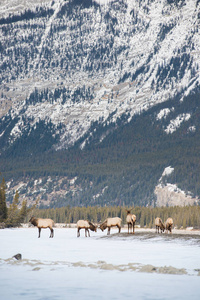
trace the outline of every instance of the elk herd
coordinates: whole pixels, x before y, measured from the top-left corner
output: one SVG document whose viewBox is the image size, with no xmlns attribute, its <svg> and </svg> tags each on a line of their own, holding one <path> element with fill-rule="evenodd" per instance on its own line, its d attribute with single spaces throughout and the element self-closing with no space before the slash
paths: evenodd
<svg viewBox="0 0 200 300">
<path fill-rule="evenodd" d="M 118 217 L 115 217 L 111 218 L 107 218 L 104 222 L 99 225 L 93 223 L 87 220 L 79 220 L 77 223 L 77 237 L 80 237 L 80 231 L 81 229 L 85 229 L 85 237 L 90 236 L 89 230 L 96 232 L 98 227 L 103 231 L 107 228 L 108 228 L 107 235 L 111 234 L 110 233 L 111 227 L 117 227 L 119 230 L 119 234 L 121 231 L 121 227 L 122 219 Z M 53 238 L 54 234 L 53 225 L 54 227 L 54 221 L 51 219 L 45 219 L 32 217 L 29 221 L 30 223 L 38 228 L 38 234 L 39 232 L 38 238 L 40 238 L 41 230 L 43 228 L 49 228 L 50 230 L 50 238 Z M 166 230 L 166 234 L 168 232 L 172 233 L 173 220 L 172 218 L 168 218 L 165 223 L 163 223 L 161 218 L 158 217 L 155 219 L 156 233 L 163 232 Z M 133 214 L 131 214 L 132 209 L 126 210 L 127 215 L 126 220 L 128 227 L 128 235 L 130 229 L 130 233 L 134 234 L 135 232 L 135 228 L 136 216 Z"/>
</svg>

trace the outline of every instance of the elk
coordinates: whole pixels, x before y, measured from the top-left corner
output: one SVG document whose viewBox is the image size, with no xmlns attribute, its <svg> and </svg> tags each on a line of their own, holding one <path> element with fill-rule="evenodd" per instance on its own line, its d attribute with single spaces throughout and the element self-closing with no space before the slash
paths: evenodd
<svg viewBox="0 0 200 300">
<path fill-rule="evenodd" d="M 170 233 L 172 233 L 173 219 L 172 218 L 168 218 L 165 223 L 166 234 L 167 232 L 168 234 L 168 229 Z"/>
<path fill-rule="evenodd" d="M 159 228 L 162 234 L 163 231 L 164 233 L 165 227 L 165 225 L 163 223 L 161 218 L 158 217 L 155 219 L 156 233 L 159 233 Z"/>
<path fill-rule="evenodd" d="M 108 229 L 107 235 L 111 234 L 110 233 L 111 226 L 112 227 L 116 227 L 114 226 L 118 227 L 119 231 L 120 234 L 121 229 L 121 225 L 122 219 L 118 217 L 113 217 L 115 218 L 107 218 L 104 222 L 100 224 L 100 228 L 103 232 L 107 227 Z"/>
<path fill-rule="evenodd" d="M 38 238 L 40 238 L 41 229 L 44 228 L 49 228 L 50 230 L 50 236 L 48 237 L 53 238 L 54 234 L 53 225 L 54 227 L 54 221 L 51 219 L 49 219 L 35 218 L 33 215 L 29 221 L 31 223 L 35 226 L 37 226 L 39 233 Z"/>
<path fill-rule="evenodd" d="M 80 231 L 81 229 L 85 229 L 85 237 L 87 237 L 87 232 L 88 234 L 89 238 L 90 237 L 89 228 L 91 231 L 95 231 L 96 233 L 97 229 L 97 225 L 95 225 L 91 222 L 86 220 L 79 220 L 77 223 L 77 237 L 80 237 Z"/>
<path fill-rule="evenodd" d="M 133 234 L 135 233 L 134 229 L 136 220 L 136 216 L 133 214 L 131 214 L 131 211 L 132 209 L 128 210 L 126 210 L 127 214 L 126 220 L 128 225 L 128 235 L 129 233 L 129 227 L 131 232 L 132 228 L 133 228 Z"/>
</svg>

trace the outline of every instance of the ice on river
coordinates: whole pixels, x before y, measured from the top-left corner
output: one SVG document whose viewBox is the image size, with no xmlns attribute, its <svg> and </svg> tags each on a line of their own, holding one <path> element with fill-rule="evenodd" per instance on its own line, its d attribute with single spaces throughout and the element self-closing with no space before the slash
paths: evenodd
<svg viewBox="0 0 200 300">
<path fill-rule="evenodd" d="M 115 229 L 111 229 L 111 235 L 107 236 L 105 232 L 90 233 L 90 237 L 85 238 L 83 230 L 80 238 L 76 238 L 76 228 L 55 228 L 55 235 L 53 239 L 49 239 L 50 229 L 41 230 L 41 238 L 37 239 L 38 233 L 37 228 L 21 228 L 19 229 L 8 229 L 0 230 L 0 296 L 1 300 L 46 299 L 52 300 L 63 299 L 165 299 L 200 299 L 200 236 L 168 234 L 157 235 L 153 232 L 141 232 L 136 230 L 135 235 L 128 235 L 125 228 L 119 235 Z M 11 258 L 18 253 L 22 253 L 22 261 Z"/>
</svg>

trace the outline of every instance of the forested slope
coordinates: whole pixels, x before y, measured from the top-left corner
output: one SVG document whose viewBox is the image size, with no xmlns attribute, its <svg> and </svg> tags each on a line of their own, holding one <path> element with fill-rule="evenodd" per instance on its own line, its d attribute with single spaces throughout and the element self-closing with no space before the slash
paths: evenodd
<svg viewBox="0 0 200 300">
<path fill-rule="evenodd" d="M 158 105 L 147 111 L 137 115 L 128 123 L 122 118 L 115 123 L 110 123 L 107 127 L 97 123 L 93 124 L 97 130 L 82 150 L 80 147 L 82 140 L 77 141 L 75 145 L 67 150 L 57 151 L 51 151 L 43 148 L 44 144 L 42 140 L 30 136 L 21 143 L 16 144 L 14 152 L 3 154 L 0 159 L 3 174 L 8 179 L 12 177 L 19 178 L 34 178 L 51 176 L 61 178 L 65 175 L 69 178 L 77 177 L 76 184 L 80 188 L 76 193 L 70 193 L 52 202 L 50 206 L 77 205 L 115 205 L 130 204 L 141 205 L 154 204 L 155 199 L 154 190 L 164 169 L 168 166 L 174 167 L 174 172 L 166 178 L 166 181 L 177 184 L 182 190 L 192 192 L 194 196 L 198 196 L 200 192 L 199 166 L 200 162 L 199 154 L 200 146 L 199 118 L 200 113 L 200 95 L 198 89 L 193 93 L 180 102 L 180 98 L 174 99 Z M 177 115 L 182 115 L 188 112 L 192 115 L 190 119 L 172 133 L 166 133 L 165 129 L 169 119 L 175 119 Z M 170 113 L 164 118 L 160 119 L 156 117 L 165 107 L 172 108 Z M 44 138 L 50 141 L 49 136 L 45 134 L 44 127 L 40 128 Z M 30 151 L 24 150 L 24 144 L 30 147 Z M 100 142 L 100 137 L 105 134 L 105 138 Z"/>
</svg>

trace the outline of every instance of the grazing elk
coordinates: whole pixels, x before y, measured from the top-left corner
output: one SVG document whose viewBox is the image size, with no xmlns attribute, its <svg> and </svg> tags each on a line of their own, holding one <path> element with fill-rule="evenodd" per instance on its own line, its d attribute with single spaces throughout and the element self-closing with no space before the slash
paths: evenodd
<svg viewBox="0 0 200 300">
<path fill-rule="evenodd" d="M 36 218 L 32 216 L 30 220 L 28 221 L 30 222 L 35 226 L 37 226 L 39 233 L 38 239 L 39 238 L 40 238 L 41 229 L 44 228 L 49 228 L 50 230 L 50 238 L 53 238 L 54 234 L 53 225 L 54 227 L 54 221 L 52 219 L 48 219 Z"/>
<path fill-rule="evenodd" d="M 77 237 L 80 237 L 80 231 L 81 229 L 85 229 L 85 237 L 87 237 L 87 233 L 88 231 L 88 235 L 90 238 L 89 228 L 91 231 L 95 231 L 96 233 L 97 229 L 97 225 L 95 225 L 91 222 L 86 220 L 79 220 L 77 223 Z"/>
<path fill-rule="evenodd" d="M 158 217 L 155 219 L 156 233 L 159 233 L 159 228 L 162 234 L 163 231 L 164 233 L 165 227 L 165 225 L 163 223 L 161 218 Z"/>
<path fill-rule="evenodd" d="M 107 235 L 111 234 L 110 233 L 111 226 L 112 227 L 113 227 L 117 226 L 119 230 L 119 234 L 121 230 L 121 225 L 122 219 L 118 217 L 113 217 L 115 218 L 107 218 L 101 225 L 100 223 L 100 228 L 103 232 L 107 227 L 108 229 Z"/>
<path fill-rule="evenodd" d="M 165 223 L 166 234 L 167 232 L 168 234 L 168 229 L 170 233 L 172 233 L 173 219 L 172 218 L 168 218 Z"/>
<path fill-rule="evenodd" d="M 126 209 L 127 215 L 126 219 L 128 226 L 128 234 L 129 232 L 129 227 L 131 232 L 133 227 L 133 234 L 135 233 L 134 229 L 136 220 L 136 216 L 133 214 L 131 214 L 131 211 L 133 209 L 127 210 Z"/>
</svg>

